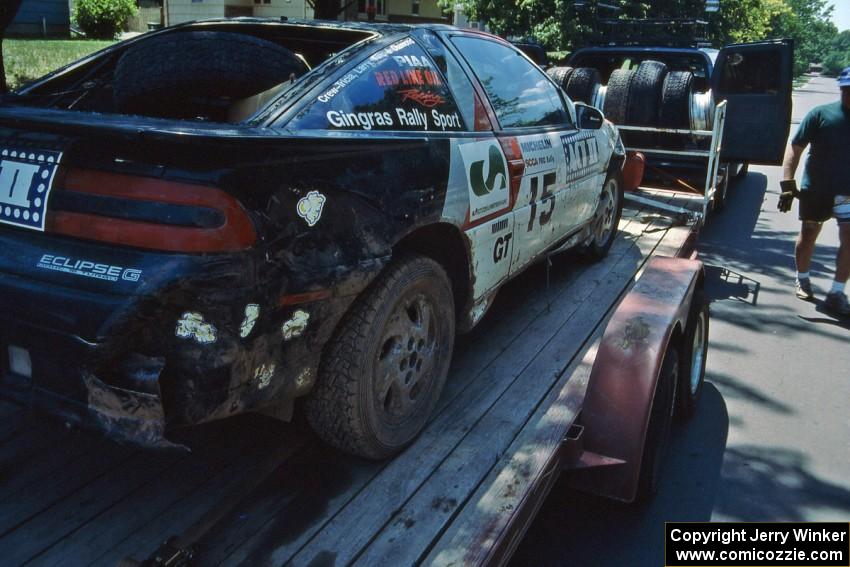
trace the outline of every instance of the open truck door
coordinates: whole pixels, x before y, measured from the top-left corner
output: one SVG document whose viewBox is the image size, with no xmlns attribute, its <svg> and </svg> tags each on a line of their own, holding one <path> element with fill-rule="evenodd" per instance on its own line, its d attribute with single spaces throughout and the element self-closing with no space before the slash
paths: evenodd
<svg viewBox="0 0 850 567">
<path fill-rule="evenodd" d="M 769 165 L 781 165 L 790 128 L 792 106 L 793 40 L 785 39 L 745 44 L 728 45 L 719 51 L 712 75 L 712 88 L 716 99 L 728 101 L 721 155 L 723 161 L 748 162 Z"/>
</svg>

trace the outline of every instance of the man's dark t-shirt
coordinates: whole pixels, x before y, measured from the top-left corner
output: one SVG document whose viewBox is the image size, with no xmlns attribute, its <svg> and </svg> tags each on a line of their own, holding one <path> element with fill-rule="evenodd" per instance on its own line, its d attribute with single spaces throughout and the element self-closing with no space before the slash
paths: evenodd
<svg viewBox="0 0 850 567">
<path fill-rule="evenodd" d="M 850 195 L 850 177 L 843 174 L 850 160 L 850 110 L 843 108 L 840 102 L 815 107 L 805 117 L 791 141 L 792 145 L 802 146 L 811 145 L 801 185 L 801 190 L 809 190 L 827 195 Z"/>
</svg>

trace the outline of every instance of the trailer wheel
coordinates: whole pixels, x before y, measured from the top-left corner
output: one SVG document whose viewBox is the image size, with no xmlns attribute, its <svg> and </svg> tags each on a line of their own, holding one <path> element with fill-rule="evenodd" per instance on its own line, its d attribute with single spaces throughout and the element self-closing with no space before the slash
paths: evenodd
<svg viewBox="0 0 850 567">
<path fill-rule="evenodd" d="M 583 249 L 585 256 L 594 261 L 603 259 L 608 253 L 617 234 L 618 226 L 622 213 L 624 198 L 623 180 L 619 172 L 615 174 L 610 174 L 604 183 L 599 202 L 591 223 L 591 234 L 590 239 Z"/>
<path fill-rule="evenodd" d="M 560 87 L 566 92 L 569 81 L 574 69 L 573 67 L 566 66 L 564 67 L 553 67 L 547 70 L 546 71 L 547 75 Z"/>
<path fill-rule="evenodd" d="M 317 384 L 304 403 L 309 424 L 325 442 L 346 452 L 373 459 L 384 459 L 396 454 L 413 441 L 424 427 L 436 404 L 447 376 L 455 335 L 455 311 L 451 285 L 444 269 L 436 262 L 423 256 L 406 256 L 393 261 L 390 265 L 355 302 L 344 318 L 324 353 Z"/>
<path fill-rule="evenodd" d="M 575 68 L 569 77 L 566 92 L 571 100 L 586 103 L 584 104 L 592 105 L 600 87 L 601 81 L 601 77 L 598 71 L 593 68 Z"/>
<path fill-rule="evenodd" d="M 191 32 L 177 32 L 141 41 L 123 54 L 116 64 L 113 81 L 113 99 L 116 109 L 121 113 L 170 118 L 195 118 L 199 116 L 222 118 L 231 102 L 266 90 L 289 79 L 292 74 L 299 76 L 308 70 L 306 65 L 291 51 L 275 43 L 244 34 L 228 32 L 195 31 Z"/>
<path fill-rule="evenodd" d="M 632 125 L 647 126 L 656 126 L 658 122 L 659 110 L 661 102 L 663 82 L 668 72 L 666 64 L 656 61 L 649 60 L 641 63 L 638 67 L 630 90 L 627 113 L 627 123 Z"/>
<path fill-rule="evenodd" d="M 607 91 L 603 108 L 603 112 L 606 118 L 615 124 L 626 124 L 626 114 L 631 86 L 635 75 L 634 71 L 616 69 L 610 76 L 607 86 Z"/>
<path fill-rule="evenodd" d="M 659 114 L 659 126 L 663 128 L 684 129 L 690 129 L 690 107 L 693 94 L 693 74 L 688 71 L 675 71 L 667 74 L 663 84 L 661 104 Z"/>
<path fill-rule="evenodd" d="M 709 326 L 709 309 L 703 289 L 697 289 L 693 295 L 683 341 L 684 349 L 680 373 L 681 379 L 678 389 L 678 417 L 683 420 L 689 419 L 695 414 L 702 390 L 704 381 L 708 346 Z"/>
<path fill-rule="evenodd" d="M 646 502 L 656 493 L 660 482 L 668 446 L 676 398 L 675 394 L 678 380 L 679 362 L 678 352 L 673 346 L 669 345 L 663 361 L 653 400 L 642 457 L 636 497 L 636 502 Z"/>
</svg>

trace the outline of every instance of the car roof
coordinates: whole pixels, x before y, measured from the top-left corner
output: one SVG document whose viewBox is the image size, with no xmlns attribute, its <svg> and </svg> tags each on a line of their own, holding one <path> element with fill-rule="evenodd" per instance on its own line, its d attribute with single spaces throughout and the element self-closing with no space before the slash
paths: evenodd
<svg viewBox="0 0 850 567">
<path fill-rule="evenodd" d="M 373 32 L 378 35 L 386 36 L 409 32 L 418 28 L 430 29 L 436 31 L 465 31 L 474 32 L 478 30 L 465 30 L 448 24 L 432 23 L 413 24 L 353 21 L 320 20 L 289 18 L 234 17 L 236 18 L 217 18 L 198 20 L 183 23 L 173 27 L 195 26 L 202 24 L 230 24 L 234 25 L 249 24 L 255 25 L 259 24 L 306 27 L 321 29 L 335 29 Z"/>
</svg>

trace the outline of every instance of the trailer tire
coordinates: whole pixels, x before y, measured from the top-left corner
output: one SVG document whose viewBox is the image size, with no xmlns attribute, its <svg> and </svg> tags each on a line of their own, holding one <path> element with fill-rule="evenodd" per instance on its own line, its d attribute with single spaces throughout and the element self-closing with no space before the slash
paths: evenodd
<svg viewBox="0 0 850 567">
<path fill-rule="evenodd" d="M 272 42 L 241 33 L 202 31 L 172 33 L 142 41 L 128 49 L 117 61 L 113 79 L 113 103 L 120 113 L 169 118 L 188 119 L 200 116 L 221 118 L 225 114 L 230 101 L 241 99 L 266 90 L 289 79 L 292 74 L 299 76 L 307 71 L 307 67 L 292 51 Z"/>
<path fill-rule="evenodd" d="M 693 95 L 693 74 L 688 71 L 676 71 L 666 74 L 663 84 L 661 104 L 659 114 L 659 126 L 663 128 L 684 129 L 690 129 L 691 125 L 690 114 L 691 99 Z"/>
<path fill-rule="evenodd" d="M 627 116 L 627 123 L 631 125 L 646 126 L 657 126 L 662 94 L 662 88 L 665 77 L 668 73 L 667 66 L 663 63 L 656 61 L 648 60 L 643 62 L 638 66 L 629 94 Z"/>
<path fill-rule="evenodd" d="M 323 354 L 317 384 L 305 401 L 305 413 L 312 428 L 327 443 L 348 453 L 376 460 L 391 457 L 409 445 L 423 429 L 436 404 L 447 376 L 455 337 L 455 313 L 451 283 L 444 269 L 435 261 L 424 256 L 408 255 L 394 260 L 358 298 L 343 319 Z"/>
<path fill-rule="evenodd" d="M 605 181 L 598 205 L 591 223 L 591 236 L 589 242 L 584 246 L 582 251 L 585 256 L 592 261 L 598 261 L 606 257 L 616 237 L 624 203 L 624 186 L 622 175 L 619 170 L 615 173 L 610 173 Z"/>
<path fill-rule="evenodd" d="M 593 68 L 575 68 L 571 74 L 568 80 L 566 92 L 570 99 L 575 102 L 582 102 L 589 105 L 593 104 L 601 84 L 601 77 L 598 71 Z"/>
<path fill-rule="evenodd" d="M 677 415 L 680 420 L 690 419 L 695 413 L 700 399 L 704 382 L 708 346 L 709 326 L 709 308 L 703 289 L 697 289 L 692 297 L 688 319 L 683 340 L 683 355 L 681 361 L 680 378 L 677 400 Z"/>
<path fill-rule="evenodd" d="M 657 491 L 665 462 L 676 399 L 676 390 L 680 365 L 679 360 L 679 353 L 673 345 L 668 345 L 656 385 L 642 456 L 636 496 L 636 502 L 648 502 Z"/>
<path fill-rule="evenodd" d="M 611 74 L 608 82 L 605 100 L 603 107 L 603 112 L 606 118 L 615 124 L 626 124 L 626 117 L 631 86 L 635 75 L 634 71 L 618 69 Z"/>
<path fill-rule="evenodd" d="M 563 90 L 566 92 L 569 81 L 574 69 L 573 67 L 566 66 L 564 67 L 553 67 L 546 70 L 547 75 Z"/>
</svg>

